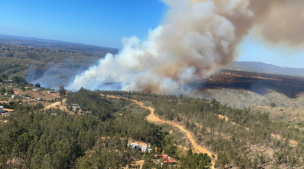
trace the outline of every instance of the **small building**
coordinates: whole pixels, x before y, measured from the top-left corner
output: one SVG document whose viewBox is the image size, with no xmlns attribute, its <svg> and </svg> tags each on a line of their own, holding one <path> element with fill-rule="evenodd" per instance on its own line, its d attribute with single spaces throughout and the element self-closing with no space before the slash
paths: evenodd
<svg viewBox="0 0 304 169">
<path fill-rule="evenodd" d="M 17 98 L 18 96 L 19 95 L 15 94 L 10 97 L 14 98 Z"/>
<path fill-rule="evenodd" d="M 35 100 L 40 101 L 44 100 L 43 99 L 39 97 Z"/>
<path fill-rule="evenodd" d="M 178 163 L 175 159 L 170 157 L 169 155 L 165 154 L 163 154 L 161 159 L 157 160 L 157 164 L 161 164 L 159 165 L 163 166 L 163 164 L 170 164 L 174 166 Z"/>
<path fill-rule="evenodd" d="M 129 146 L 130 148 L 135 149 L 140 148 L 142 152 L 144 152 L 148 151 L 149 154 L 152 150 L 151 147 L 146 144 L 142 143 L 134 143 L 132 142 L 128 144 L 128 148 Z"/>
<path fill-rule="evenodd" d="M 5 107 L 1 106 L 0 107 L 0 113 L 4 112 L 4 109 L 3 108 Z"/>
<path fill-rule="evenodd" d="M 4 111 L 0 113 L 2 117 L 8 117 L 9 116 L 9 112 L 8 111 Z"/>
<path fill-rule="evenodd" d="M 9 92 L 5 92 L 4 95 L 4 96 L 8 96 L 9 94 Z"/>
<path fill-rule="evenodd" d="M 48 92 L 48 93 L 52 93 L 55 94 L 57 92 L 52 90 L 51 90 L 49 91 Z"/>
<path fill-rule="evenodd" d="M 76 111 L 77 109 L 80 110 L 80 106 L 77 104 L 73 104 L 72 107 L 73 111 Z"/>
<path fill-rule="evenodd" d="M 6 166 L 20 166 L 18 167 L 13 167 L 15 168 L 19 168 L 23 166 L 24 166 L 25 161 L 23 159 L 19 158 L 10 158 L 12 159 L 8 159 L 6 163 Z"/>
<path fill-rule="evenodd" d="M 32 90 L 35 91 L 42 91 L 42 89 L 37 87 L 36 87 Z"/>
</svg>

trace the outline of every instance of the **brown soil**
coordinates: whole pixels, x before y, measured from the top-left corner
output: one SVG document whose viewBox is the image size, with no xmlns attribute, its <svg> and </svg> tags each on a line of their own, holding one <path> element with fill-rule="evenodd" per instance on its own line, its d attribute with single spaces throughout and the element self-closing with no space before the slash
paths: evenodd
<svg viewBox="0 0 304 169">
<path fill-rule="evenodd" d="M 13 109 L 3 108 L 3 110 L 10 112 L 15 111 Z"/>
<path fill-rule="evenodd" d="M 18 94 L 18 96 L 22 97 L 22 102 L 31 105 L 37 105 L 35 104 L 40 103 L 45 107 L 50 106 L 48 105 L 53 104 L 48 100 L 54 100 L 60 98 L 60 96 L 57 92 L 57 94 L 51 93 L 46 92 L 48 91 L 37 91 L 29 90 L 23 91 L 19 89 L 17 89 L 13 92 L 16 94 Z M 19 99 L 14 99 L 10 97 L 7 97 L 3 99 L 5 99 L 9 102 L 10 101 L 15 101 Z M 26 98 L 24 98 L 25 95 L 29 95 L 29 96 L 34 98 L 35 99 Z M 47 101 L 39 101 L 35 100 L 38 98 L 41 98 Z"/>
<path fill-rule="evenodd" d="M 294 140 L 289 140 L 289 146 L 292 147 L 297 147 L 298 146 L 298 142 Z M 278 140 L 286 140 L 286 138 L 283 138 L 279 135 L 275 134 L 271 134 L 271 137 Z"/>
<path fill-rule="evenodd" d="M 144 165 L 144 160 L 138 160 L 140 161 L 135 161 L 135 166 L 140 166 L 140 169 L 142 169 L 143 163 Z"/>
<path fill-rule="evenodd" d="M 227 122 L 229 119 L 227 116 L 219 115 L 218 114 L 218 118 L 222 120 L 225 120 Z"/>
<path fill-rule="evenodd" d="M 65 105 L 64 107 L 66 100 L 67 99 L 63 99 L 62 104 L 60 103 L 62 102 L 57 102 L 52 104 L 45 107 L 44 110 L 54 108 L 58 108 L 63 111 L 67 111 L 67 109 Z"/>
<path fill-rule="evenodd" d="M 60 98 L 60 96 L 57 92 L 57 94 L 53 93 L 49 93 L 46 91 L 38 91 L 28 90 L 24 91 L 17 89 L 14 93 L 19 95 L 20 96 L 26 95 L 26 94 L 32 97 L 37 98 L 39 97 L 46 100 L 53 100 L 57 98 Z"/>
</svg>

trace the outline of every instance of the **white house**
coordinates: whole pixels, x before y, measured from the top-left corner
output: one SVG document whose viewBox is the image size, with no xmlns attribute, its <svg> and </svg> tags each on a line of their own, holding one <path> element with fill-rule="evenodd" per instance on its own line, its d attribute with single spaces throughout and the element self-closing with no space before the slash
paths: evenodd
<svg viewBox="0 0 304 169">
<path fill-rule="evenodd" d="M 1 115 L 3 117 L 8 117 L 10 115 L 9 112 L 2 112 Z"/>
<path fill-rule="evenodd" d="M 42 89 L 40 88 L 35 88 L 32 90 L 37 91 L 42 91 Z"/>
<path fill-rule="evenodd" d="M 17 98 L 19 96 L 15 94 L 11 96 L 13 98 Z"/>
<path fill-rule="evenodd" d="M 73 111 L 77 111 L 75 110 L 80 109 L 80 106 L 77 104 L 73 104 L 72 107 Z"/>
<path fill-rule="evenodd" d="M 133 148 L 131 149 L 141 148 L 142 153 L 143 152 L 146 152 L 148 149 L 148 153 L 150 153 L 152 151 L 151 147 L 146 145 L 147 144 L 139 144 L 131 142 L 131 143 L 128 144 L 128 147 Z"/>
</svg>

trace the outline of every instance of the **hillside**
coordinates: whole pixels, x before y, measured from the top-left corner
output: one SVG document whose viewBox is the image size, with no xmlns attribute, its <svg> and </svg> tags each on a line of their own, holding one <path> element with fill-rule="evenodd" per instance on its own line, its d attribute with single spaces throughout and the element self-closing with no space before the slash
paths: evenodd
<svg viewBox="0 0 304 169">
<path fill-rule="evenodd" d="M 301 168 L 304 157 L 303 145 L 304 141 L 303 128 L 304 120 L 303 107 L 297 107 L 291 104 L 293 99 L 276 92 L 260 94 L 243 89 L 236 89 L 228 88 L 224 90 L 216 88 L 203 90 L 201 94 L 205 95 L 207 91 L 221 101 L 213 99 L 199 99 L 195 97 L 189 97 L 169 95 L 163 95 L 132 91 L 127 92 L 119 91 L 90 91 L 82 88 L 77 92 L 70 92 L 65 96 L 60 96 L 60 91 L 56 94 L 48 93 L 46 88 L 42 91 L 31 90 L 35 88 L 29 84 L 22 88 L 26 80 L 14 78 L 10 83 L 8 78 L 2 77 L 0 100 L 6 108 L 14 109 L 9 115 L 0 117 L 0 146 L 8 148 L 0 152 L 0 167 L 16 168 L 23 166 L 30 168 L 88 168 L 121 168 L 127 166 L 141 165 L 147 168 L 169 168 L 177 164 L 179 168 L 200 168 L 212 165 L 215 168 L 229 167 L 233 169 L 248 168 L 259 168 L 270 169 L 274 168 L 293 169 Z M 265 106 L 252 106 L 240 109 L 233 106 L 221 104 L 222 101 L 240 102 L 244 104 L 253 102 L 260 103 L 253 97 L 258 96 L 284 100 L 288 108 L 276 103 Z M 155 152 L 150 153 L 131 148 L 126 144 L 137 142 L 154 148 Z M 168 154 L 174 162 L 161 167 L 161 163 Z M 18 98 L 11 98 L 12 93 L 18 93 Z M 225 91 L 225 94 L 218 91 Z M 213 82 L 217 79 L 213 77 Z M 222 82 L 226 82 L 222 77 Z"/>
<path fill-rule="evenodd" d="M 109 96 L 113 95 L 142 102 L 151 110 L 155 109 L 154 114 L 168 125 L 173 125 L 172 135 L 178 144 L 183 142 L 185 136 L 178 134 L 177 136 L 175 133 L 180 131 L 179 126 L 183 126 L 184 129 L 191 132 L 192 137 L 196 140 L 198 145 L 205 147 L 217 155 L 218 159 L 216 163 L 215 167 L 222 168 L 226 167 L 235 169 L 244 168 L 259 168 L 270 169 L 274 168 L 293 169 L 303 168 L 302 164 L 304 155 L 303 146 L 303 132 L 300 123 L 297 127 L 288 123 L 276 121 L 271 119 L 268 113 L 263 113 L 249 108 L 237 109 L 226 106 L 221 104 L 215 100 L 208 101 L 201 99 L 179 96 L 149 94 L 142 92 L 102 91 L 102 93 Z"/>
<path fill-rule="evenodd" d="M 147 121 L 146 117 L 149 113 L 144 109 L 126 99 L 119 99 L 103 96 L 97 91 L 94 92 L 83 89 L 75 93 L 70 92 L 66 97 L 64 112 L 58 108 L 51 109 L 25 103 L 21 104 L 15 104 L 15 110 L 5 117 L 0 117 L 0 146 L 7 148 L 0 151 L 0 168 L 77 168 L 81 169 L 88 168 L 139 168 L 140 166 L 144 168 L 172 168 L 172 166 L 177 164 L 181 168 L 206 168 L 212 165 L 210 155 L 201 153 L 195 155 L 190 148 L 187 153 L 172 141 L 172 136 L 160 126 Z M 75 103 L 80 104 L 77 109 L 72 107 Z M 138 147 L 131 147 L 135 142 Z M 55 105 L 61 105 L 58 101 Z"/>
<path fill-rule="evenodd" d="M 294 76 L 304 77 L 304 68 L 295 68 L 281 67 L 269 64 L 258 62 L 231 62 L 226 68 L 237 70 L 239 70 L 251 72 L 265 73 L 281 75 Z"/>
<path fill-rule="evenodd" d="M 86 53 L 70 52 L 66 51 L 43 48 L 39 48 L 7 44 L 0 44 L 0 74 L 5 74 L 10 77 L 17 76 L 26 77 L 27 81 L 34 83 L 40 78 L 39 82 L 43 84 L 46 87 L 53 87 L 55 88 L 68 83 L 72 77 L 76 75 L 77 73 L 87 69 L 91 66 L 95 64 L 100 59 L 104 57 L 104 55 L 97 56 L 90 54 Z"/>
<path fill-rule="evenodd" d="M 273 90 L 280 93 L 285 95 L 290 98 L 296 98 L 300 93 L 304 92 L 304 78 L 291 76 L 262 73 L 250 72 L 245 71 L 227 70 L 222 70 L 222 71 L 211 76 L 204 80 L 195 83 L 200 86 L 198 87 L 203 90 L 207 88 L 208 89 L 220 89 L 224 88 L 237 89 L 249 90 L 250 91 L 258 94 L 263 95 L 267 94 L 268 90 Z"/>
<path fill-rule="evenodd" d="M 102 57 L 106 55 L 104 54 L 111 53 L 117 53 L 119 49 L 103 47 L 98 46 L 88 45 L 77 43 L 66 42 L 54 40 L 41 39 L 35 38 L 24 37 L 7 35 L 0 34 L 0 43 L 4 43 L 16 45 L 21 45 L 34 47 L 39 48 L 43 48 L 50 49 L 67 51 L 72 52 L 85 53 L 93 55 L 98 57 Z"/>
</svg>

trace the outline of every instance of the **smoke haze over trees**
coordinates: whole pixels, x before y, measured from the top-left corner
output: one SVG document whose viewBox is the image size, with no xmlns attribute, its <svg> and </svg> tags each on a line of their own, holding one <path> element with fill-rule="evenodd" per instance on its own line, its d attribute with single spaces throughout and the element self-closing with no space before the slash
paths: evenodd
<svg viewBox="0 0 304 169">
<path fill-rule="evenodd" d="M 195 81 L 211 74 L 218 69 L 226 65 L 232 61 L 237 57 L 236 47 L 241 41 L 244 36 L 254 29 L 257 35 L 261 36 L 264 41 L 272 44 L 283 43 L 292 48 L 299 48 L 303 47 L 303 39 L 300 34 L 304 17 L 297 14 L 304 13 L 301 9 L 304 5 L 301 0 L 291 1 L 281 0 L 275 1 L 267 0 L 263 1 L 245 0 L 216 0 L 212 1 L 198 0 L 162 0 L 169 8 L 161 24 L 156 28 L 150 31 L 145 40 L 141 40 L 136 37 L 127 38 L 123 39 L 124 48 L 116 55 L 108 54 L 105 59 L 100 60 L 99 65 L 90 68 L 77 77 L 69 87 L 72 89 L 78 89 L 82 87 L 93 89 L 97 89 L 100 84 L 107 82 L 122 82 L 122 90 L 139 90 L 156 93 L 166 93 L 177 94 L 189 92 L 187 85 L 191 82 Z M 284 24 L 281 21 L 282 16 L 289 18 L 286 22 L 293 20 L 294 22 Z"/>
</svg>

